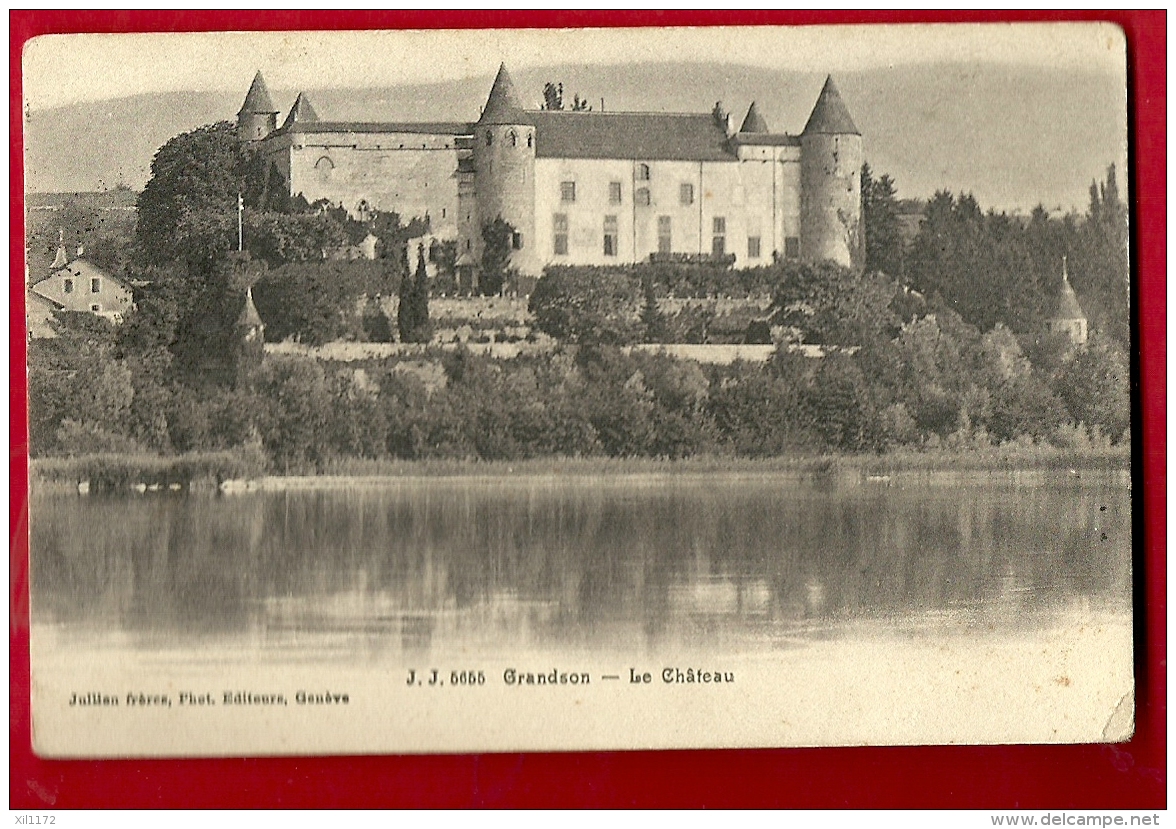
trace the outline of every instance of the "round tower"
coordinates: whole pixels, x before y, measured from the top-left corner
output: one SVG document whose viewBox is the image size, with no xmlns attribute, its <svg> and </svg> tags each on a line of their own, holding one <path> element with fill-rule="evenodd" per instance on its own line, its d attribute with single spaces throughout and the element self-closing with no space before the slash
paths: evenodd
<svg viewBox="0 0 1176 829">
<path fill-rule="evenodd" d="M 239 139 L 243 141 L 257 141 L 263 139 L 276 130 L 278 110 L 274 106 L 261 72 L 259 70 L 255 76 L 240 110 L 237 115 L 237 131 Z"/>
<path fill-rule="evenodd" d="M 860 267 L 862 238 L 861 225 L 861 170 L 863 162 L 862 137 L 843 102 L 831 76 L 826 81 L 801 136 L 801 209 L 800 252 L 803 259 L 810 261 L 831 260 L 846 267 Z"/>
<path fill-rule="evenodd" d="M 536 276 L 540 268 L 535 230 L 535 126 L 531 124 L 504 64 L 499 69 L 482 114 L 474 129 L 473 157 L 475 169 L 475 187 L 478 221 L 475 232 L 477 246 L 481 246 L 481 228 L 501 218 L 512 226 L 514 233 L 511 243 L 511 265 L 524 275 Z"/>
</svg>

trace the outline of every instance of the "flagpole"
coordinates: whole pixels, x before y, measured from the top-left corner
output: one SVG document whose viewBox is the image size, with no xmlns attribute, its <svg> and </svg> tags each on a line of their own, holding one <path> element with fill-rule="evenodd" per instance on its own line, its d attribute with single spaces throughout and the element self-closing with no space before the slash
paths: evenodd
<svg viewBox="0 0 1176 829">
<path fill-rule="evenodd" d="M 238 252 L 243 251 L 243 199 L 241 194 L 239 192 L 237 201 L 238 213 Z"/>
</svg>

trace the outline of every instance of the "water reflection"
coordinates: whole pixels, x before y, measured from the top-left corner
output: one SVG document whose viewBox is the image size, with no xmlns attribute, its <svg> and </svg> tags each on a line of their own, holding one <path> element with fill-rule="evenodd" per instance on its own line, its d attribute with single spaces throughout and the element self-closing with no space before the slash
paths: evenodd
<svg viewBox="0 0 1176 829">
<path fill-rule="evenodd" d="M 751 649 L 782 647 L 805 637 L 833 635 L 850 620 L 950 618 L 983 625 L 1039 625 L 1051 610 L 1081 601 L 1126 609 L 1130 590 L 1130 514 L 1126 475 L 1110 473 L 1074 479 L 1064 476 L 900 477 L 889 486 L 858 483 L 819 487 L 783 476 L 687 476 L 648 478 L 547 477 L 389 481 L 380 486 L 246 494 L 229 497 L 88 497 L 36 494 L 32 503 L 33 619 L 100 636 L 104 631 L 129 636 L 142 648 L 234 640 L 287 656 L 326 649 L 381 655 L 462 647 L 500 650 L 532 647 L 649 648 L 686 644 Z"/>
</svg>

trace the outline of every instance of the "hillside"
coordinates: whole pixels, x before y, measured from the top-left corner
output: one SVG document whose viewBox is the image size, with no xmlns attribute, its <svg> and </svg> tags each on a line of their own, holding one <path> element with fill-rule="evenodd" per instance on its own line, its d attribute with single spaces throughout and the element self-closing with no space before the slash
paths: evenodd
<svg viewBox="0 0 1176 829">
<path fill-rule="evenodd" d="M 895 177 L 903 197 L 925 198 L 938 189 L 971 190 L 986 208 L 1027 210 L 1040 201 L 1050 207 L 1085 207 L 1089 182 L 1101 177 L 1108 163 L 1125 164 L 1126 91 L 1107 75 L 1074 71 L 1049 71 L 970 64 L 896 67 L 882 72 L 837 74 L 838 85 L 866 139 L 867 159 L 875 169 Z M 27 113 L 26 191 L 98 190 L 124 184 L 137 190 L 145 183 L 154 151 L 172 135 L 236 114 L 249 79 L 242 78 L 239 90 L 142 95 Z M 568 99 L 577 92 L 598 108 L 629 110 L 708 111 L 719 99 L 740 118 L 753 99 L 773 130 L 801 131 L 824 74 L 782 72 L 731 65 L 681 63 L 609 67 L 560 66 L 515 72 L 516 83 L 537 106 L 545 80 L 562 80 Z M 476 119 L 490 78 L 431 84 L 360 89 L 317 89 L 308 81 L 308 93 L 322 118 L 383 120 Z M 272 89 L 277 106 L 287 109 L 298 89 Z"/>
</svg>

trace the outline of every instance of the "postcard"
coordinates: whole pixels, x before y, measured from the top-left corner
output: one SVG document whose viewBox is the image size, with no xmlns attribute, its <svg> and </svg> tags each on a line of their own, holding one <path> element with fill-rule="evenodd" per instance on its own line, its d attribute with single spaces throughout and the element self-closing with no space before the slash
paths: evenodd
<svg viewBox="0 0 1176 829">
<path fill-rule="evenodd" d="M 1126 44 L 1117 26 L 1044 24 L 43 35 L 26 45 L 23 61 L 30 477 L 30 578 L 33 747 L 43 758 L 81 758 L 955 744 L 1124 742 L 1133 734 L 1131 363 Z"/>
</svg>

